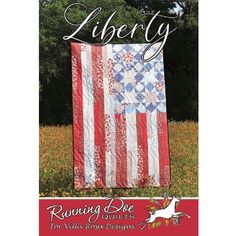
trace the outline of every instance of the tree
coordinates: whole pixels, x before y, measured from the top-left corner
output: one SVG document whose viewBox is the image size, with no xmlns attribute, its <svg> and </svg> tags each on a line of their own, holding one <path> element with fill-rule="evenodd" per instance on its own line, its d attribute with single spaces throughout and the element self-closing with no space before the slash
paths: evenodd
<svg viewBox="0 0 236 236">
<path fill-rule="evenodd" d="M 147 13 L 151 13 L 161 11 L 162 15 L 171 16 L 177 16 L 175 20 L 166 18 L 162 18 L 161 21 L 165 21 L 178 28 L 178 30 L 169 35 L 167 42 L 165 45 L 164 50 L 165 73 L 167 97 L 167 104 L 168 118 L 176 120 L 198 120 L 198 0 L 192 0 L 179 1 L 167 0 L 163 1 L 157 0 L 126 0 L 127 4 L 128 4 Z M 149 21 L 149 17 L 145 20 Z M 151 34 L 155 34 L 154 30 Z"/>
<path fill-rule="evenodd" d="M 153 13 L 160 10 L 162 15 L 171 16 L 177 16 L 175 20 L 166 18 L 156 19 L 156 24 L 164 21 L 170 23 L 171 27 L 177 26 L 178 30 L 170 34 L 164 48 L 165 73 L 166 81 L 168 118 L 176 120 L 184 120 L 188 119 L 197 120 L 198 116 L 198 0 L 175 1 L 167 0 L 163 1 L 159 0 L 88 0 L 80 2 L 88 6 L 87 12 L 83 7 L 76 7 L 67 13 L 70 20 L 76 23 L 81 23 L 90 11 L 94 10 L 96 6 L 102 7 L 102 11 L 96 19 L 100 22 L 98 30 L 103 26 L 111 13 L 116 9 L 117 13 L 112 21 L 112 25 L 119 26 L 126 23 L 130 28 L 134 23 L 147 24 L 152 16 L 140 17 L 140 12 L 147 13 Z M 63 40 L 63 36 L 68 35 L 74 31 L 76 27 L 68 24 L 64 18 L 64 10 L 71 4 L 77 2 L 76 0 L 40 0 L 39 4 L 40 14 L 39 32 L 40 50 L 39 60 L 40 94 L 40 124 L 65 124 L 72 123 L 71 74 L 70 47 L 70 42 Z M 91 32 L 96 22 L 89 23 L 80 33 L 80 38 L 91 43 L 99 42 L 98 38 L 95 39 L 91 37 Z M 143 43 L 144 39 L 143 32 L 139 31 L 133 39 L 120 39 L 114 38 L 111 43 Z M 153 28 L 150 33 L 155 35 L 155 29 Z M 181 13 L 176 13 L 177 6 Z"/>
<path fill-rule="evenodd" d="M 71 79 L 70 42 L 63 40 L 63 36 L 68 35 L 76 29 L 67 23 L 64 18 L 64 10 L 71 4 L 78 1 L 62 0 L 40 0 L 40 22 L 39 29 L 40 53 L 39 57 L 40 65 L 39 71 L 40 83 L 40 124 L 67 124 L 72 122 Z M 140 23 L 144 23 L 144 17 L 140 17 L 140 12 L 136 9 L 130 6 L 125 6 L 125 2 L 122 0 L 89 0 L 85 1 L 80 1 L 88 7 L 88 12 L 94 10 L 96 6 L 101 6 L 103 9 L 96 20 L 100 21 L 100 25 L 104 25 L 106 20 L 115 9 L 119 9 L 112 22 L 116 26 L 122 25 L 124 23 L 131 27 L 134 23 L 134 19 Z M 76 23 L 81 23 L 87 15 L 86 10 L 82 7 L 76 7 L 71 11 L 67 13 L 70 20 Z M 91 43 L 98 42 L 99 39 L 95 39 L 91 37 L 91 32 L 96 22 L 91 22 L 80 34 L 80 38 Z M 142 37 L 143 39 L 141 32 L 136 35 L 135 39 L 128 41 L 131 42 L 139 41 Z M 112 43 L 121 42 L 120 39 L 115 38 Z"/>
</svg>

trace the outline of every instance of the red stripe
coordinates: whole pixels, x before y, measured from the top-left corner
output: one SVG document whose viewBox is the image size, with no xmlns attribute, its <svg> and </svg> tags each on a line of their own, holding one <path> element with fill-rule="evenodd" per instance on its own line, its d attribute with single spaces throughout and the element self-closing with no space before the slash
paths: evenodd
<svg viewBox="0 0 236 236">
<path fill-rule="evenodd" d="M 167 116 L 165 112 L 158 112 L 157 115 L 158 134 L 159 152 L 159 161 L 160 181 L 160 185 L 163 186 L 169 186 L 170 180 L 170 166 L 169 159 L 168 140 L 167 120 Z"/>
<path fill-rule="evenodd" d="M 105 156 L 105 134 L 104 101 L 103 78 L 102 50 L 102 47 L 92 46 L 92 75 L 93 79 L 94 113 L 94 133 L 95 141 L 94 139 L 95 149 L 95 187 L 106 187 L 106 182 L 105 175 L 106 177 Z"/>
<path fill-rule="evenodd" d="M 74 157 L 74 180 L 75 188 L 80 188 L 85 186 L 84 162 L 84 143 L 83 120 L 83 107 L 82 84 L 82 77 L 81 54 L 81 49 L 79 44 L 75 43 L 71 43 L 72 57 L 72 83 L 73 117 L 73 129 L 74 143 L 73 147 Z"/>
<path fill-rule="evenodd" d="M 138 163 L 139 182 L 138 185 L 142 186 L 146 184 L 149 179 L 148 176 L 148 152 L 147 133 L 147 126 L 146 113 L 137 113 L 136 116 L 137 135 L 138 153 L 139 156 Z"/>
<path fill-rule="evenodd" d="M 116 185 L 119 189 L 119 187 L 125 188 L 123 187 L 127 187 L 127 156 L 126 137 L 126 118 L 124 114 L 115 114 L 116 138 L 115 136 L 116 142 L 115 146 L 116 152 Z"/>
</svg>

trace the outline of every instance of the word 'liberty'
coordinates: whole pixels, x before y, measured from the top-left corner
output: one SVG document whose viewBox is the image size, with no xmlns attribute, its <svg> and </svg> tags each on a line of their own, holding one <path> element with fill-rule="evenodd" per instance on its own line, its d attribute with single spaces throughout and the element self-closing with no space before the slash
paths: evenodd
<svg viewBox="0 0 236 236">
<path fill-rule="evenodd" d="M 121 39 L 129 37 L 132 39 L 134 37 L 135 33 L 138 29 L 145 31 L 145 42 L 150 43 L 144 50 L 142 56 L 142 60 L 145 62 L 151 61 L 153 59 L 161 52 L 165 44 L 170 33 L 174 32 L 177 28 L 171 30 L 169 24 L 161 23 L 158 28 L 154 36 L 149 36 L 149 32 L 151 28 L 154 24 L 154 20 L 159 17 L 162 18 L 175 18 L 173 17 L 169 17 L 161 15 L 159 11 L 153 15 L 146 28 L 143 24 L 136 23 L 128 33 L 127 32 L 128 25 L 124 24 L 117 28 L 114 25 L 110 24 L 115 15 L 116 15 L 117 11 L 115 10 L 110 16 L 107 20 L 102 29 L 98 33 L 97 31 L 100 23 L 98 20 L 91 33 L 93 38 L 100 36 L 101 42 L 102 45 L 106 45 L 116 36 Z M 86 6 L 80 3 L 75 3 L 70 5 L 66 9 L 64 13 L 64 17 L 68 24 L 78 27 L 72 34 L 64 36 L 63 39 L 66 40 L 73 39 L 80 42 L 85 43 L 89 43 L 84 41 L 79 38 L 79 34 L 83 28 L 95 19 L 99 15 L 103 8 L 98 7 L 89 14 L 87 16 L 81 24 L 75 24 L 69 21 L 67 17 L 67 13 L 70 9 L 76 5 L 79 5 L 83 7 L 87 10 Z M 145 56 L 147 52 L 152 46 L 159 42 L 159 45 L 156 52 L 150 56 Z"/>
</svg>

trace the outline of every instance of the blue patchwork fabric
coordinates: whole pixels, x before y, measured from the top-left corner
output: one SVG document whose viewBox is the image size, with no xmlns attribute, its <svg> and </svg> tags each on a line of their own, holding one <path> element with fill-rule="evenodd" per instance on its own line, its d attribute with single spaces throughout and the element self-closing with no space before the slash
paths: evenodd
<svg viewBox="0 0 236 236">
<path fill-rule="evenodd" d="M 113 64 L 113 70 L 114 78 L 118 85 L 119 91 L 113 88 L 113 95 L 115 102 L 115 113 L 119 114 L 130 113 L 159 112 L 166 112 L 166 107 L 165 86 L 164 75 L 163 54 L 161 53 L 155 58 L 149 62 L 143 62 L 141 57 L 144 49 L 148 45 L 144 44 L 112 44 Z M 155 54 L 155 49 L 150 48 L 150 53 Z M 124 88 L 121 92 L 121 87 Z"/>
</svg>

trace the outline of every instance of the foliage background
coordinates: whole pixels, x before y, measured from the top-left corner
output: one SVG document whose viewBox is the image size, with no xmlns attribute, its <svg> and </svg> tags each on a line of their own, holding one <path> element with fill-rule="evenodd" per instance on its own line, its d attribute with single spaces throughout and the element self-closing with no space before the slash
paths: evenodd
<svg viewBox="0 0 236 236">
<path fill-rule="evenodd" d="M 197 197 L 198 193 L 198 126 L 197 122 L 198 118 L 198 0 L 177 1 L 167 0 L 163 1 L 159 0 L 39 0 L 40 18 L 39 33 L 40 89 L 39 93 L 40 99 L 40 152 L 39 167 L 40 175 L 39 184 L 40 196 L 71 196 L 106 196 L 110 195 L 117 196 L 162 196 L 164 192 L 181 196 Z M 72 100 L 70 42 L 62 40 L 64 36 L 74 32 L 75 28 L 67 23 L 64 18 L 64 11 L 67 6 L 76 2 L 84 3 L 88 7 L 88 12 L 92 11 L 96 6 L 101 6 L 103 10 L 97 19 L 103 25 L 114 10 L 118 10 L 111 24 L 118 26 L 126 23 L 130 28 L 136 23 L 147 25 L 150 17 L 140 17 L 140 11 L 147 13 L 161 11 L 162 15 L 177 16 L 174 21 L 163 17 L 161 21 L 170 22 L 171 28 L 179 27 L 174 33 L 170 34 L 164 48 L 164 59 L 168 117 L 169 121 L 169 139 L 171 166 L 171 188 L 155 188 L 151 187 L 128 189 L 92 189 L 77 191 L 73 190 L 73 168 L 72 137 Z M 91 31 L 94 26 L 93 22 L 81 31 L 80 38 L 92 44 L 100 41 L 91 37 Z M 144 43 L 144 37 L 143 32 L 138 32 L 133 39 L 121 39 L 114 38 L 111 43 Z M 70 18 L 75 22 L 82 22 L 88 14 L 83 10 L 77 9 L 69 13 Z M 150 34 L 155 35 L 155 26 Z M 159 19 L 154 23 L 159 26 Z"/>
<path fill-rule="evenodd" d="M 104 8 L 98 18 L 102 26 L 115 8 L 118 10 L 116 15 L 112 22 L 116 27 L 126 23 L 130 27 L 136 23 L 141 23 L 147 25 L 150 17 L 140 17 L 140 11 L 145 12 L 157 12 L 159 9 L 163 15 L 174 16 L 178 17 L 174 20 L 161 18 L 161 22 L 166 21 L 170 22 L 171 27 L 178 27 L 178 30 L 169 35 L 164 50 L 165 76 L 166 81 L 167 103 L 168 119 L 177 121 L 192 120 L 197 121 L 198 117 L 198 0 L 179 1 L 165 0 L 166 1 L 156 0 L 78 0 L 73 1 L 69 0 L 40 0 L 39 4 L 40 14 L 39 36 L 40 66 L 39 72 L 40 84 L 40 124 L 45 125 L 72 124 L 71 72 L 70 49 L 70 42 L 62 40 L 64 35 L 68 35 L 76 29 L 67 23 L 64 18 L 64 10 L 70 4 L 76 2 L 84 3 L 88 8 L 88 13 L 97 6 Z M 92 43 L 100 41 L 91 37 L 91 31 L 95 25 L 92 21 L 85 29 L 81 31 L 80 38 Z M 79 23 L 83 21 L 87 15 L 84 10 L 77 9 L 69 14 L 70 18 Z M 122 39 L 122 42 L 133 43 L 144 43 L 144 38 L 143 33 L 139 32 L 133 39 Z M 114 38 L 111 43 L 120 43 L 120 39 Z M 151 34 L 155 34 L 155 30 L 153 26 Z M 154 23 L 158 26 L 159 19 Z"/>
</svg>

